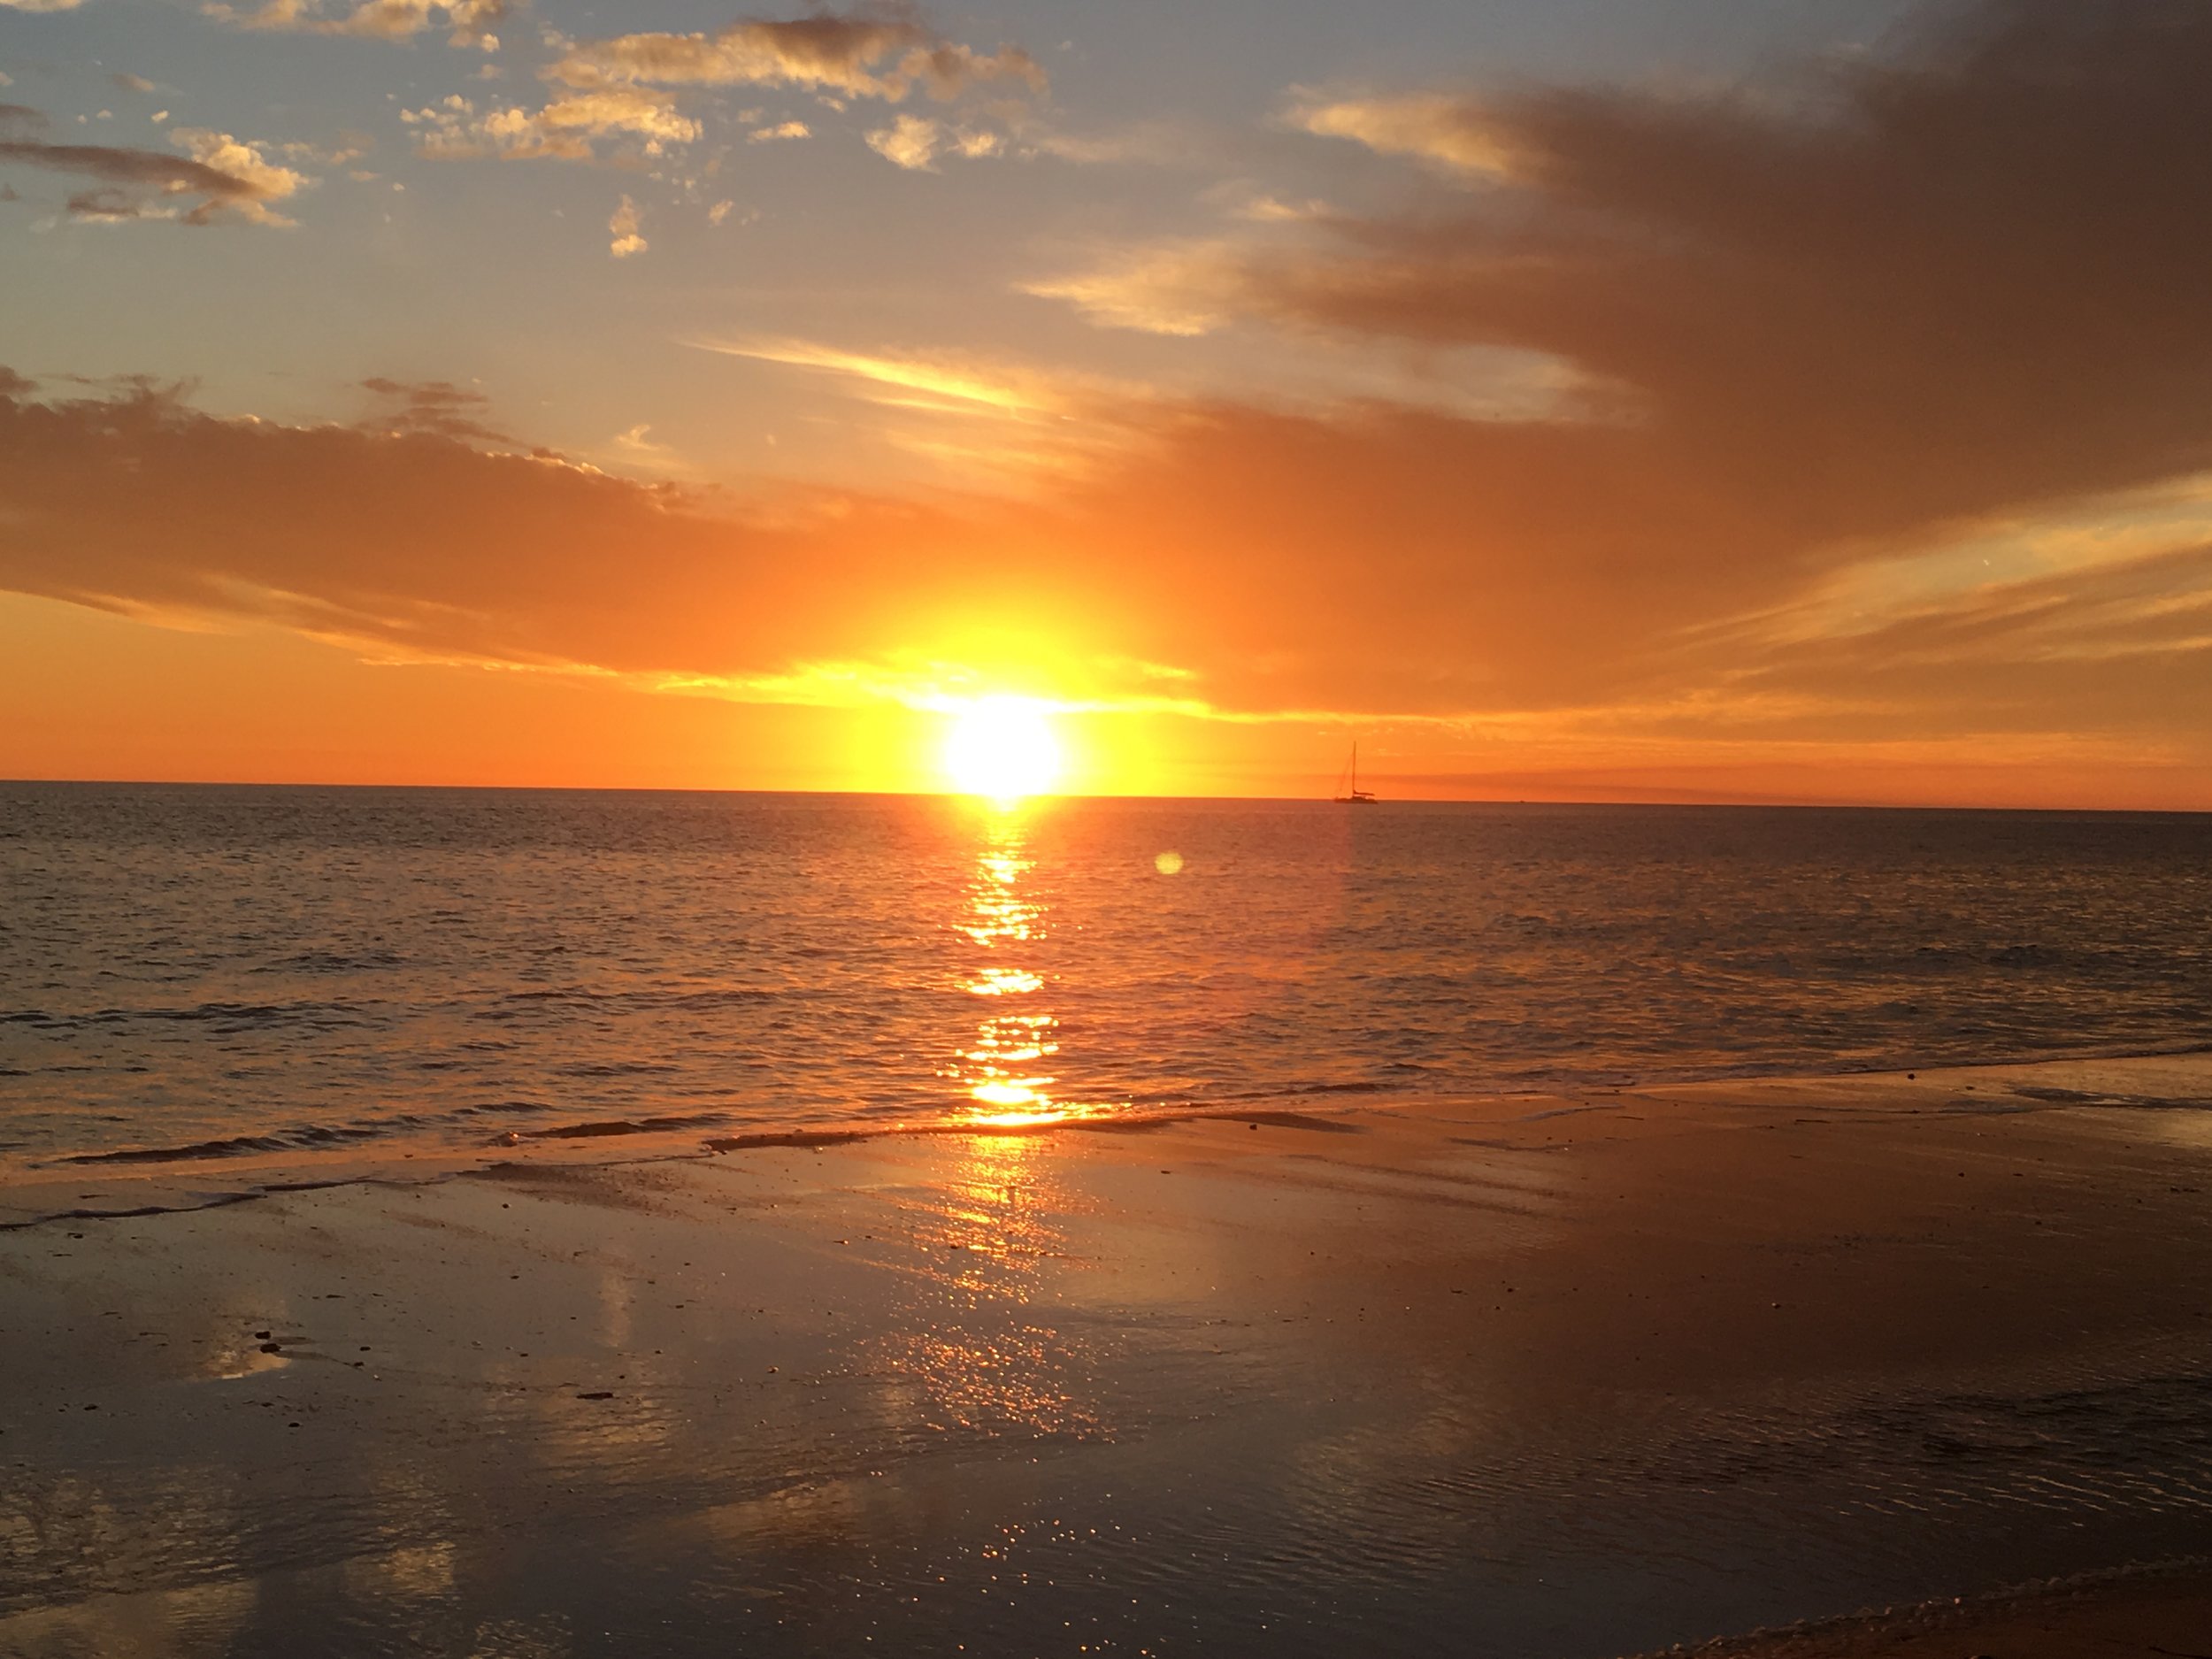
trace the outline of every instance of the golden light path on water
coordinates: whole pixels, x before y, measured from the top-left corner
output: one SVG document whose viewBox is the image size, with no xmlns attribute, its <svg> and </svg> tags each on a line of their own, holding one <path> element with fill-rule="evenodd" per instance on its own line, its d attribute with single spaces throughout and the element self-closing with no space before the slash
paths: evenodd
<svg viewBox="0 0 2212 1659">
<path fill-rule="evenodd" d="M 1028 885 L 1034 870 L 1024 810 L 1016 804 L 991 808 L 981 821 L 982 838 L 959 929 L 978 952 L 964 981 L 964 989 L 987 1002 L 974 1036 L 948 1074 L 962 1084 L 972 1102 L 969 1121 L 1006 1129 L 1036 1125 L 1084 1115 L 1088 1108 L 1055 1099 L 1050 1062 L 1059 1050 L 1057 1018 L 1041 1002 L 1047 982 L 1024 948 L 1037 945 L 1045 936 L 1047 912 Z"/>
</svg>

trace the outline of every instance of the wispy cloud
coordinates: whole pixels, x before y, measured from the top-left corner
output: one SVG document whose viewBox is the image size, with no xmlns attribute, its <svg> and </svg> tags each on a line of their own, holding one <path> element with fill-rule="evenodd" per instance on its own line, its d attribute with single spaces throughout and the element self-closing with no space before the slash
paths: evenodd
<svg viewBox="0 0 2212 1659">
<path fill-rule="evenodd" d="M 1145 388 L 1060 373 L 965 353 L 872 354 L 851 351 L 799 339 L 696 341 L 700 349 L 725 355 L 828 373 L 895 396 L 902 404 L 918 396 L 944 408 L 969 407 L 1006 416 L 1060 418 L 1149 396 Z"/>
<path fill-rule="evenodd" d="M 1506 177 L 1514 170 L 1516 138 L 1509 123 L 1501 122 L 1483 101 L 1439 91 L 1334 98 L 1301 90 L 1284 119 L 1292 126 L 1313 134 L 1352 140 L 1380 154 L 1417 157 L 1458 173 Z"/>
<path fill-rule="evenodd" d="M 1196 336 L 1218 329 L 1250 306 L 1247 250 L 1234 243 L 1219 240 L 1195 240 L 1145 245 L 1110 253 L 1087 270 L 1022 283 L 1022 291 L 1039 296 L 1064 300 L 1098 324 L 1167 335 Z"/>
<path fill-rule="evenodd" d="M 663 465 L 672 458 L 672 453 L 669 447 L 651 437 L 652 427 L 649 423 L 640 423 L 615 435 L 611 441 L 614 448 L 630 458 Z"/>
</svg>

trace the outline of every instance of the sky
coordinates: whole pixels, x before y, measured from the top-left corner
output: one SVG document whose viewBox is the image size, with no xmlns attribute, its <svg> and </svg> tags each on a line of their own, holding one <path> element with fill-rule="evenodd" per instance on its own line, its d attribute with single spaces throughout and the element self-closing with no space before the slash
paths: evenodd
<svg viewBox="0 0 2212 1659">
<path fill-rule="evenodd" d="M 1131 0 L 745 12 L 696 0 L 0 0 L 0 776 L 725 788 L 936 789 L 946 728 L 979 699 L 1024 697 L 1048 710 L 1075 792 L 1326 795 L 1356 739 L 1363 783 L 1394 797 L 2212 809 L 2212 8 L 2197 0 Z"/>
</svg>

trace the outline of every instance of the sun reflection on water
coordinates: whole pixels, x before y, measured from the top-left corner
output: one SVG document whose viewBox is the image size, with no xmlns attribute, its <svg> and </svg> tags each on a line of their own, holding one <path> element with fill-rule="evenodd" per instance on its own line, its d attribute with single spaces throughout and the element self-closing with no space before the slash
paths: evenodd
<svg viewBox="0 0 2212 1659">
<path fill-rule="evenodd" d="M 1034 892 L 1027 821 L 1018 811 L 999 811 L 987 817 L 958 931 L 976 949 L 962 985 L 972 995 L 994 999 L 995 1011 L 984 1018 L 944 1074 L 960 1084 L 969 1099 L 966 1120 L 986 1126 L 1012 1129 L 1041 1125 L 1083 1114 L 1084 1108 L 1055 1098 L 1057 1079 L 1048 1068 L 1059 1048 L 1057 1018 L 1038 1003 L 1047 980 L 1023 952 L 1046 938 L 1047 908 Z"/>
</svg>

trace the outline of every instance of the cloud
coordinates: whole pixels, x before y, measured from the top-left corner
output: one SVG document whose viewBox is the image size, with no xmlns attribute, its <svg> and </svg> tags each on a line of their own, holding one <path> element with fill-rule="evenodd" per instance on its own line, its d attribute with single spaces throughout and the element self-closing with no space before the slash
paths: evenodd
<svg viewBox="0 0 2212 1659">
<path fill-rule="evenodd" d="M 900 407 L 926 407 L 942 411 L 983 411 L 1003 417 L 1060 420 L 1083 413 L 1106 419 L 1116 406 L 1148 402 L 1152 395 L 1142 387 L 1045 371 L 964 352 L 863 353 L 794 338 L 699 342 L 700 349 L 737 357 L 823 372 L 860 382 L 872 395 Z"/>
<path fill-rule="evenodd" d="M 1778 641 L 1742 641 L 1731 690 L 1743 710 L 1776 710 L 1758 723 L 1761 735 L 1846 737 L 1863 742 L 1906 741 L 1926 732 L 1932 710 L 1950 724 L 1999 736 L 2042 735 L 2076 746 L 2098 738 L 2206 738 L 2208 723 L 2189 707 L 2212 657 L 2212 546 L 2200 543 L 2102 561 L 2080 569 L 1977 586 L 1962 592 L 1900 604 L 1855 626 Z"/>
<path fill-rule="evenodd" d="M 268 210 L 266 203 L 289 197 L 311 182 L 303 174 L 268 161 L 256 145 L 210 129 L 180 129 L 171 132 L 171 140 L 188 150 L 196 162 L 239 182 L 244 192 L 240 199 L 229 204 L 230 210 L 256 223 L 287 227 L 293 222 Z"/>
<path fill-rule="evenodd" d="M 714 35 L 637 34 L 586 43 L 558 40 L 561 55 L 542 74 L 557 88 L 543 108 L 503 107 L 481 113 L 458 94 L 402 117 L 422 130 L 418 148 L 428 157 L 594 159 L 602 140 L 635 139 L 643 155 L 653 158 L 702 137 L 703 123 L 680 111 L 675 89 L 760 85 L 800 87 L 841 108 L 847 97 L 901 101 L 917 86 L 946 101 L 980 83 L 1014 81 L 1041 91 L 1043 74 L 1024 52 L 1008 46 L 988 55 L 939 38 L 903 14 L 847 17 L 826 13 L 789 21 L 741 20 Z M 1001 136 L 967 124 L 956 130 L 907 116 L 877 146 L 887 154 L 918 157 L 901 165 L 924 167 L 941 151 L 979 157 L 1002 149 Z M 749 142 L 809 137 L 809 125 L 795 118 L 750 131 Z M 749 109 L 739 117 L 749 125 L 762 111 Z"/>
<path fill-rule="evenodd" d="M 116 73 L 109 77 L 112 83 L 121 89 L 141 94 L 153 93 L 157 88 L 154 82 L 142 76 L 127 73 Z"/>
<path fill-rule="evenodd" d="M 941 142 L 941 126 L 933 119 L 902 113 L 890 127 L 870 132 L 865 138 L 870 147 L 901 168 L 911 170 L 930 169 Z"/>
<path fill-rule="evenodd" d="M 35 13 L 51 13 L 74 10 L 84 0 L 0 0 L 0 5 L 22 12 Z"/>
<path fill-rule="evenodd" d="M 885 412 L 871 435 L 894 449 L 926 460 L 941 480 L 1005 496 L 1051 495 L 1148 442 L 1148 425 L 1158 408 L 1155 392 L 1141 383 L 1051 368 L 994 354 L 949 349 L 856 350 L 793 337 L 694 341 L 699 349 L 825 377 L 857 401 Z"/>
<path fill-rule="evenodd" d="M 426 411 L 417 431 L 219 419 L 144 384 L 68 403 L 0 400 L 0 586 L 152 618 L 270 619 L 387 660 L 502 663 L 757 702 L 906 698 L 978 671 L 977 638 L 1022 641 L 1053 656 L 1056 691 L 1109 706 L 1239 721 L 1393 718 L 1556 767 L 1561 757 L 1677 757 L 1701 745 L 1816 757 L 1839 744 L 1914 743 L 1921 757 L 1948 751 L 2212 756 L 2202 700 L 2188 695 L 2212 660 L 2205 613 L 2212 568 L 2202 544 L 2106 559 L 2058 577 L 1991 583 L 1875 621 L 1777 633 L 1755 626 L 1762 587 L 1724 561 L 1701 572 L 1561 561 L 1555 541 L 1519 542 L 1494 506 L 1543 450 L 1534 433 L 1523 457 L 1491 453 L 1485 424 L 1379 411 L 1322 419 L 1228 407 L 1118 411 L 1151 441 L 1034 500 L 912 500 L 802 489 L 740 503 L 613 479 L 545 454 L 497 453 L 439 428 L 448 411 L 480 427 L 476 395 L 384 382 L 395 403 Z M 794 347 L 775 355 L 881 383 L 1063 419 L 1057 399 L 1001 392 L 989 369 Z M 1176 667 L 1175 683 L 1082 676 L 1105 655 Z M 1590 499 L 1586 525 L 1601 532 L 1624 506 Z"/>
<path fill-rule="evenodd" d="M 287 142 L 273 148 L 287 161 L 307 162 L 326 166 L 342 166 L 363 157 L 374 148 L 374 139 L 367 133 L 349 130 L 341 132 L 336 146 L 303 142 Z"/>
<path fill-rule="evenodd" d="M 131 148 L 53 144 L 29 139 L 0 139 L 0 166 L 12 164 L 88 176 L 102 181 L 99 187 L 70 198 L 70 210 L 79 217 L 106 219 L 173 219 L 197 226 L 234 219 L 270 227 L 288 227 L 294 223 L 269 205 L 289 197 L 311 182 L 304 175 L 269 161 L 257 146 L 223 134 L 198 129 L 177 129 L 170 137 L 189 154 L 186 157 Z M 37 129 L 43 122 L 38 112 L 16 105 L 0 105 L 0 133 Z"/>
<path fill-rule="evenodd" d="M 1294 324 L 1382 340 L 1513 347 L 1552 356 L 1611 388 L 1640 457 L 1770 522 L 1777 557 L 1917 531 L 1962 516 L 2136 485 L 2212 463 L 2212 426 L 2187 383 L 2212 369 L 2212 294 L 2185 274 L 2212 257 L 2212 173 L 2182 160 L 2212 148 L 2212 11 L 2162 4 L 2122 9 L 2020 0 L 1981 8 L 1911 58 L 1830 68 L 1814 96 L 1797 101 L 1574 91 L 1531 92 L 1500 101 L 1486 115 L 1517 157 L 1510 200 L 1455 218 L 1368 221 L 1301 257 L 1246 269 L 1246 306 Z"/>
<path fill-rule="evenodd" d="M 1511 173 L 1516 151 L 1509 125 L 1501 124 L 1480 100 L 1440 93 L 1413 93 L 1326 101 L 1310 94 L 1302 95 L 1286 118 L 1291 125 L 1313 134 L 1351 139 L 1380 154 L 1413 157 L 1462 173 L 1504 176 Z"/>
<path fill-rule="evenodd" d="M 667 96 L 637 88 L 613 88 L 558 96 L 538 111 L 507 106 L 480 113 L 473 102 L 456 93 L 439 104 L 401 112 L 403 122 L 418 129 L 418 153 L 433 159 L 461 159 L 493 156 L 506 159 L 591 159 L 595 140 L 634 138 L 646 156 L 659 157 L 668 146 L 690 142 L 700 135 L 700 124 L 679 113 Z"/>
<path fill-rule="evenodd" d="M 1161 120 L 1146 120 L 1110 132 L 1079 134 L 1025 129 L 1022 134 L 1023 150 L 1079 165 L 1131 164 L 1164 166 L 1187 165 L 1213 149 L 1203 133 L 1181 124 Z"/>
<path fill-rule="evenodd" d="M 638 211 L 631 197 L 625 194 L 607 223 L 611 235 L 610 252 L 616 258 L 626 258 L 647 250 L 649 244 L 639 233 L 640 218 Z"/>
<path fill-rule="evenodd" d="M 956 125 L 902 112 L 889 127 L 869 132 L 865 140 L 872 149 L 902 168 L 914 171 L 934 171 L 934 159 L 942 153 L 973 159 L 1005 153 L 1006 144 L 1002 135 L 993 131 Z"/>
<path fill-rule="evenodd" d="M 1133 250 L 1089 271 L 1033 285 L 1106 323 L 1193 334 L 1235 315 L 1385 347 L 1503 346 L 1561 362 L 1590 387 L 1578 423 L 1495 432 L 1478 449 L 1540 459 L 1469 526 L 1498 520 L 1586 558 L 1605 539 L 1662 569 L 1734 559 L 1771 580 L 1979 515 L 2136 486 L 2212 465 L 2212 421 L 2195 389 L 2212 371 L 2212 292 L 2193 276 L 2212 258 L 2212 173 L 2187 159 L 2212 151 L 2212 11 L 2016 0 L 1980 8 L 1908 56 L 1829 65 L 1795 98 L 1542 88 L 1494 99 L 1480 119 L 1516 157 L 1511 179 L 1459 211 L 1330 221 L 1294 248 L 1213 244 Z M 1601 532 L 1575 498 L 1615 503 L 1620 522 Z"/>
<path fill-rule="evenodd" d="M 1096 324 L 1162 334 L 1194 336 L 1213 332 L 1254 304 L 1249 265 L 1245 250 L 1231 242 L 1201 240 L 1163 243 L 1122 250 L 1082 272 L 1022 284 L 1024 293 L 1069 302 Z"/>
<path fill-rule="evenodd" d="M 319 0 L 269 0 L 249 10 L 211 0 L 201 7 L 205 16 L 236 27 L 265 31 L 301 31 L 396 41 L 406 41 L 427 30 L 443 27 L 450 46 L 491 51 L 499 47 L 495 27 L 509 12 L 508 0 L 361 0 L 335 14 Z"/>
<path fill-rule="evenodd" d="M 548 73 L 551 78 L 579 88 L 626 84 L 703 86 L 787 86 L 837 96 L 901 101 L 918 86 L 947 100 L 979 83 L 1012 81 L 1041 93 L 1047 84 L 1043 70 L 1025 50 L 1008 45 L 988 54 L 937 37 L 909 16 L 823 13 L 792 20 L 741 19 L 713 34 L 642 33 L 572 44 Z"/>
<path fill-rule="evenodd" d="M 1333 216 L 1333 210 L 1321 198 L 1308 198 L 1302 201 L 1287 202 L 1271 195 L 1261 193 L 1250 196 L 1231 209 L 1233 217 L 1258 223 L 1303 223 L 1325 220 Z"/>
<path fill-rule="evenodd" d="M 483 419 L 490 406 L 486 395 L 442 380 L 403 381 L 386 377 L 371 377 L 360 384 L 386 406 L 377 416 L 361 423 L 361 430 L 388 436 L 431 436 L 478 445 L 509 446 L 514 441 Z"/>
<path fill-rule="evenodd" d="M 220 419 L 195 409 L 173 389 L 138 384 L 109 394 L 46 404 L 12 379 L 0 400 L 1 587 L 141 615 L 260 618 L 394 654 L 690 680 L 784 672 L 802 657 L 836 656 L 877 631 L 939 580 L 929 566 L 1005 578 L 1015 561 L 959 544 L 945 516 L 902 503 L 833 492 L 723 507 L 695 495 L 609 476 L 549 455 L 498 453 L 437 428 L 448 410 L 477 425 L 472 395 L 386 381 L 384 396 L 429 414 L 411 431 Z M 825 603 L 825 581 L 845 596 Z"/>
</svg>

